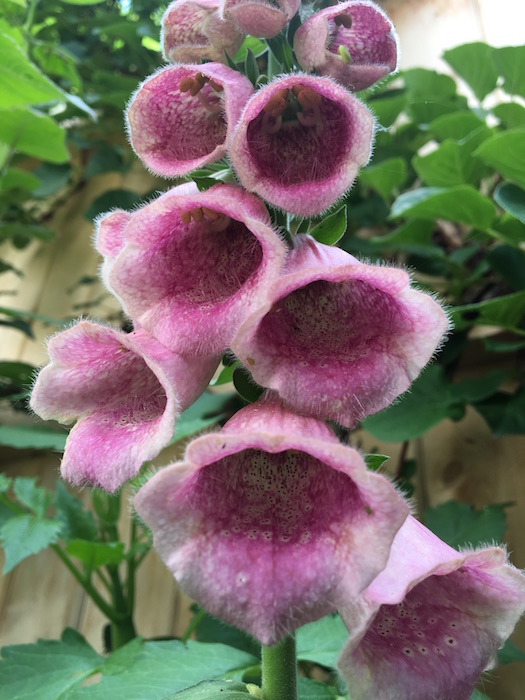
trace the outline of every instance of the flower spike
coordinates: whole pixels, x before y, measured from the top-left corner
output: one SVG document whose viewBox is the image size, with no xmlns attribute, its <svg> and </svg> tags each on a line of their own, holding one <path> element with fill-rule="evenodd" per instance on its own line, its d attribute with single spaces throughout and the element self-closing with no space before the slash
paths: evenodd
<svg viewBox="0 0 525 700">
<path fill-rule="evenodd" d="M 257 37 L 270 38 L 275 37 L 297 13 L 301 0 L 222 0 L 220 12 L 223 19 L 229 19 L 235 23 L 241 32 Z"/>
</svg>

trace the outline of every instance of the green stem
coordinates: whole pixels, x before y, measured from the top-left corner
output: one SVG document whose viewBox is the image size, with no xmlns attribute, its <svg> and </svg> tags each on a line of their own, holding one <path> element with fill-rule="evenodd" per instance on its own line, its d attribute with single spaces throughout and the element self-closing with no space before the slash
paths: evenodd
<svg viewBox="0 0 525 700">
<path fill-rule="evenodd" d="M 185 643 L 187 642 L 206 614 L 205 610 L 201 608 L 193 617 L 183 635 L 181 639 L 182 642 Z"/>
<path fill-rule="evenodd" d="M 277 645 L 262 648 L 262 688 L 264 700 L 297 700 L 297 668 L 295 639 L 293 635 L 284 637 Z"/>
<path fill-rule="evenodd" d="M 129 616 L 121 622 L 111 624 L 111 651 L 115 651 L 133 639 L 137 636 L 131 616 Z"/>
</svg>

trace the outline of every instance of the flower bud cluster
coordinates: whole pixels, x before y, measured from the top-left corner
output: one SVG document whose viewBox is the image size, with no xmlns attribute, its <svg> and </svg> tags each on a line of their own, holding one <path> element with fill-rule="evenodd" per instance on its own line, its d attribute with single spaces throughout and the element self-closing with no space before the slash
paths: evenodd
<svg viewBox="0 0 525 700">
<path fill-rule="evenodd" d="M 340 441 L 324 421 L 329 419 L 349 428 L 388 405 L 407 390 L 436 351 L 448 329 L 448 318 L 437 300 L 413 287 L 404 269 L 363 263 L 340 249 L 292 231 L 288 246 L 276 229 L 264 202 L 298 217 L 319 216 L 346 192 L 370 156 L 374 127 L 372 113 L 353 95 L 397 68 L 397 37 L 386 15 L 369 0 L 351 0 L 313 14 L 295 33 L 294 48 L 301 70 L 274 78 L 256 90 L 247 77 L 225 64 L 225 52 L 235 53 L 245 33 L 270 38 L 279 33 L 298 10 L 299 0 L 176 0 L 165 11 L 162 36 L 165 58 L 176 61 L 145 80 L 131 99 L 126 115 L 130 142 L 148 169 L 164 177 L 189 176 L 191 171 L 229 157 L 240 184 L 219 182 L 201 192 L 193 181 L 180 184 L 133 212 L 111 211 L 97 220 L 96 247 L 103 257 L 102 279 L 134 324 L 132 334 L 84 321 L 49 340 L 50 363 L 36 379 L 31 405 L 41 417 L 77 422 L 68 439 L 61 473 L 71 481 L 116 490 L 171 440 L 176 417 L 202 393 L 226 351 L 232 353 L 265 391 L 261 399 L 238 412 L 220 431 L 197 438 L 188 445 L 184 460 L 158 471 L 135 496 L 136 510 L 153 531 L 155 546 L 183 589 L 213 614 L 242 628 L 270 646 L 303 624 L 338 609 L 351 635 L 340 662 L 355 698 L 467 699 L 480 672 L 489 664 L 525 607 L 524 579 L 497 548 L 459 554 L 433 536 L 409 515 L 409 506 L 386 477 L 368 470 L 360 453 Z"/>
</svg>

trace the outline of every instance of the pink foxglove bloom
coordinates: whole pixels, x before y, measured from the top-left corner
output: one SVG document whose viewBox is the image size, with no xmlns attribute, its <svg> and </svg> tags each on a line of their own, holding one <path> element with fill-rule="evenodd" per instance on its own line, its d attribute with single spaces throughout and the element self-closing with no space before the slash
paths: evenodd
<svg viewBox="0 0 525 700">
<path fill-rule="evenodd" d="M 525 609 L 525 576 L 506 561 L 505 551 L 495 547 L 472 551 L 458 552 L 444 543 L 410 516 L 395 538 L 386 569 L 375 579 L 363 595 L 362 608 L 350 610 L 347 616 L 341 611 L 352 636 L 338 662 L 355 700 L 468 700 L 481 672 L 495 664 L 497 651 L 508 637 Z"/>
<path fill-rule="evenodd" d="M 127 124 L 130 141 L 138 156 L 153 173 L 166 177 L 182 176 L 203 165 L 218 160 L 226 155 L 227 142 L 246 102 L 253 92 L 253 87 L 249 80 L 238 72 L 220 63 L 180 64 L 162 68 L 143 82 L 132 97 L 127 110 Z"/>
<path fill-rule="evenodd" d="M 221 0 L 176 0 L 168 6 L 163 16 L 162 23 L 161 41 L 164 56 L 168 61 L 187 63 L 198 63 L 203 59 L 225 63 L 225 50 L 233 58 L 243 41 L 244 37 L 231 20 L 221 18 L 218 13 Z"/>
<path fill-rule="evenodd" d="M 331 6 L 312 15 L 296 32 L 294 38 L 294 49 L 299 65 L 307 72 L 315 70 L 322 75 L 330 76 L 353 91 L 358 91 L 369 87 L 388 74 L 396 70 L 398 62 L 398 40 L 394 27 L 386 15 L 375 3 L 364 0 L 352 0 Z"/>
<path fill-rule="evenodd" d="M 432 356 L 448 326 L 448 319 L 439 304 L 428 295 L 411 288 L 409 275 L 401 269 L 361 263 L 352 256 L 337 248 L 320 244 L 307 235 L 294 236 L 295 247 L 289 254 L 282 276 L 272 289 L 270 299 L 247 318 L 232 341 L 231 348 L 260 385 L 277 391 L 282 399 L 298 411 L 351 426 L 368 415 L 384 408 L 407 389 Z"/>
<path fill-rule="evenodd" d="M 176 417 L 202 393 L 218 364 L 219 357 L 181 357 L 173 354 L 141 330 L 128 334 L 109 327 L 82 321 L 71 328 L 54 336 L 49 340 L 48 349 L 51 362 L 38 374 L 31 398 L 31 408 L 45 420 L 54 419 L 66 424 L 78 419 L 68 438 L 61 469 L 64 478 L 76 484 L 89 483 L 112 492 L 138 472 L 144 461 L 153 459 L 172 439 Z"/>
<path fill-rule="evenodd" d="M 301 0 L 222 0 L 221 15 L 234 21 L 238 27 L 243 33 L 258 37 L 271 38 L 277 35 L 293 17 L 297 13 Z"/>
<path fill-rule="evenodd" d="M 154 545 L 184 591 L 214 615 L 249 632 L 266 645 L 276 643 L 283 635 L 356 599 L 359 594 L 385 566 L 393 537 L 407 516 L 408 506 L 386 479 L 367 470 L 360 453 L 340 443 L 325 423 L 289 412 L 272 395 L 238 412 L 219 433 L 198 437 L 187 447 L 185 460 L 159 471 L 138 493 L 135 499 L 136 510 L 153 532 Z"/>
<path fill-rule="evenodd" d="M 267 291 L 279 277 L 286 250 L 285 245 L 272 229 L 268 213 L 262 201 L 235 185 L 219 184 L 199 193 L 195 184 L 186 183 L 169 191 L 134 213 L 126 228 L 126 244 L 112 266 L 110 284 L 132 319 L 174 352 L 185 354 L 214 354 L 222 352 L 229 346 L 232 336 L 248 313 L 266 300 Z"/>
<path fill-rule="evenodd" d="M 125 229 L 132 215 L 131 212 L 119 209 L 116 209 L 99 216 L 95 222 L 95 245 L 96 249 L 104 258 L 100 273 L 103 282 L 109 289 L 109 275 L 116 257 L 123 247 L 125 236 Z"/>
<path fill-rule="evenodd" d="M 296 215 L 311 216 L 319 213 L 330 206 L 349 189 L 360 167 L 369 162 L 374 124 L 372 116 L 365 106 L 349 92 L 329 79 L 300 74 L 278 78 L 254 94 L 247 104 L 236 129 L 230 147 L 230 158 L 241 182 L 245 188 L 258 194 L 269 202 Z"/>
</svg>

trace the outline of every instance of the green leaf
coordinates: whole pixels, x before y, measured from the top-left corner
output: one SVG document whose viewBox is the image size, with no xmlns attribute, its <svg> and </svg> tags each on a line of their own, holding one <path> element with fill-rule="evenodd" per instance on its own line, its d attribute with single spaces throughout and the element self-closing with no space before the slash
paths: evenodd
<svg viewBox="0 0 525 700">
<path fill-rule="evenodd" d="M 444 52 L 443 57 L 456 73 L 466 81 L 473 90 L 474 94 L 481 100 L 495 89 L 498 77 L 492 61 L 493 49 L 485 43 L 479 42 L 475 42 L 459 46 Z"/>
<path fill-rule="evenodd" d="M 525 253 L 519 248 L 507 245 L 496 245 L 488 251 L 487 260 L 491 267 L 513 290 L 518 291 L 525 289 Z"/>
<path fill-rule="evenodd" d="M 50 641 L 40 640 L 35 644 L 7 646 L 2 649 L 2 658 L 0 662 L 0 684 L 3 700 L 61 700 L 67 691 L 98 670 L 105 661 L 87 643 L 79 633 L 71 629 L 67 629 L 63 632 L 61 641 Z"/>
<path fill-rule="evenodd" d="M 27 224 L 20 222 L 0 223 L 0 241 L 11 239 L 27 238 L 28 241 L 33 238 L 39 240 L 50 240 L 55 237 L 55 233 L 46 227 L 32 224 Z"/>
<path fill-rule="evenodd" d="M 494 198 L 498 205 L 506 211 L 524 224 L 525 224 L 525 191 L 516 185 L 508 183 L 501 183 L 496 189 L 494 193 Z"/>
<path fill-rule="evenodd" d="M 431 239 L 434 229 L 434 224 L 433 220 L 416 219 L 410 219 L 395 230 L 384 236 L 372 237 L 371 242 L 381 248 L 381 250 L 402 250 L 418 254 L 426 254 L 430 249 L 434 255 L 443 257 L 443 252 L 438 246 L 434 245 Z"/>
<path fill-rule="evenodd" d="M 445 418 L 450 417 L 456 417 L 458 400 L 453 394 L 450 385 L 446 378 L 444 369 L 438 364 L 427 367 L 412 385 L 410 391 L 404 394 L 399 401 L 379 413 L 370 416 L 363 421 L 363 428 L 376 438 L 389 442 L 400 442 L 413 439 L 424 433 Z"/>
<path fill-rule="evenodd" d="M 77 5 L 91 5 L 100 4 L 106 0 L 62 0 L 60 1 L 66 4 Z"/>
<path fill-rule="evenodd" d="M 246 59 L 248 49 L 257 57 L 263 54 L 268 48 L 266 41 L 252 36 L 248 35 L 243 42 L 237 53 L 232 60 L 236 63 L 243 63 Z"/>
<path fill-rule="evenodd" d="M 35 197 L 44 199 L 57 192 L 68 184 L 71 174 L 71 166 L 69 164 L 60 164 L 44 163 L 35 170 L 35 174 L 39 177 L 41 184 L 33 193 Z"/>
<path fill-rule="evenodd" d="M 35 174 L 16 168 L 8 168 L 3 175 L 0 175 L 0 189 L 5 191 L 6 190 L 18 188 L 30 191 L 38 188 L 41 183 L 39 178 L 35 176 Z"/>
<path fill-rule="evenodd" d="M 242 398 L 248 402 L 253 403 L 260 397 L 264 390 L 263 388 L 256 384 L 248 370 L 241 366 L 235 368 L 233 375 L 233 381 L 235 388 Z"/>
<path fill-rule="evenodd" d="M 13 482 L 13 479 L 2 473 L 0 473 L 0 493 L 5 493 L 11 486 Z"/>
<path fill-rule="evenodd" d="M 426 184 L 432 187 L 446 187 L 465 184 L 468 182 L 466 171 L 468 163 L 468 155 L 464 152 L 459 144 L 450 140 L 445 140 L 438 148 L 424 156 L 415 155 L 412 159 L 412 164 L 421 180 Z"/>
<path fill-rule="evenodd" d="M 303 626 L 296 631 L 297 657 L 299 661 L 310 661 L 328 668 L 336 668 L 338 659 L 344 645 L 348 639 L 349 634 L 341 619 L 338 615 L 330 615 L 321 619 Z"/>
<path fill-rule="evenodd" d="M 54 431 L 43 427 L 29 426 L 10 426 L 0 425 L 0 444 L 21 449 L 31 448 L 34 449 L 47 449 L 62 452 L 64 449 L 67 437 L 67 433 Z"/>
<path fill-rule="evenodd" d="M 469 379 L 454 383 L 450 385 L 451 395 L 462 401 L 470 403 L 475 403 L 483 400 L 495 394 L 501 385 L 508 377 L 508 373 L 504 370 L 493 370 L 475 379 Z"/>
<path fill-rule="evenodd" d="M 82 539 L 69 540 L 66 547 L 66 551 L 69 555 L 81 560 L 86 567 L 91 570 L 110 564 L 120 564 L 124 559 L 124 542 L 119 542 L 103 543 L 84 540 Z"/>
<path fill-rule="evenodd" d="M 449 139 L 458 141 L 466 137 L 474 131 L 478 129 L 486 126 L 484 121 L 469 110 L 464 112 L 457 112 L 440 116 L 429 124 L 429 128 L 436 137 L 442 141 Z"/>
<path fill-rule="evenodd" d="M 29 108 L 0 109 L 0 140 L 22 153 L 56 163 L 62 163 L 69 160 L 69 155 L 65 143 L 65 131 L 54 120 L 47 116 Z"/>
<path fill-rule="evenodd" d="M 506 128 L 511 129 L 517 127 L 525 126 L 525 107 L 515 102 L 511 102 L 507 103 L 503 103 L 495 106 L 492 110 L 493 114 L 503 123 Z"/>
<path fill-rule="evenodd" d="M 516 94 L 525 97 L 525 76 L 523 70 L 523 66 L 525 63 L 525 46 L 513 46 L 493 49 L 492 56 L 494 64 L 499 74 L 504 78 L 503 89 L 508 93 L 512 95 Z"/>
<path fill-rule="evenodd" d="M 233 381 L 233 372 L 238 365 L 237 361 L 231 365 L 224 367 L 221 371 L 218 377 L 210 382 L 210 386 L 217 386 L 226 384 Z"/>
<path fill-rule="evenodd" d="M 39 552 L 57 541 L 60 533 L 61 525 L 58 521 L 49 520 L 28 514 L 15 516 L 4 523 L 0 529 L 0 539 L 5 551 L 5 562 L 3 573 L 7 573 L 23 560 L 31 555 Z"/>
<path fill-rule="evenodd" d="M 57 480 L 54 504 L 56 508 L 56 519 L 60 521 L 62 525 L 60 536 L 62 540 L 68 541 L 74 539 L 88 540 L 91 541 L 97 539 L 97 526 L 92 513 L 84 509 L 84 505 L 82 501 L 70 492 L 61 480 Z"/>
<path fill-rule="evenodd" d="M 95 219 L 98 215 L 106 212 L 114 208 L 129 209 L 133 209 L 135 205 L 143 203 L 143 197 L 134 191 L 123 189 L 115 189 L 104 192 L 93 201 L 84 214 L 84 217 L 89 220 Z"/>
<path fill-rule="evenodd" d="M 193 686 L 175 694 L 165 698 L 165 700 L 246 700 L 250 697 L 248 689 L 245 684 L 228 680 L 216 680 L 214 681 L 203 681 Z"/>
<path fill-rule="evenodd" d="M 403 158 L 397 157 L 395 158 L 390 158 L 365 168 L 361 171 L 359 176 L 362 183 L 376 190 L 388 202 L 393 190 L 404 184 L 407 177 L 407 165 Z"/>
<path fill-rule="evenodd" d="M 525 388 L 521 387 L 514 395 L 501 392 L 497 393 L 485 400 L 475 404 L 475 408 L 482 416 L 490 427 L 493 433 L 496 437 L 500 437 L 504 435 L 525 434 Z"/>
<path fill-rule="evenodd" d="M 388 127 L 392 125 L 395 120 L 403 110 L 408 100 L 408 96 L 405 90 L 391 90 L 371 97 L 368 101 L 368 105 L 376 117 L 379 123 L 384 127 Z"/>
<path fill-rule="evenodd" d="M 485 228 L 490 226 L 496 215 L 494 204 L 477 190 L 467 184 L 448 188 L 422 188 L 404 193 L 397 198 L 392 205 L 391 218 L 406 217 L 417 217 L 430 220 L 443 219 Z"/>
<path fill-rule="evenodd" d="M 205 391 L 193 405 L 182 413 L 176 423 L 174 435 L 172 439 L 171 444 L 200 432 L 205 429 L 214 425 L 224 417 L 224 409 L 225 405 L 231 398 L 231 394 L 213 394 Z"/>
<path fill-rule="evenodd" d="M 21 362 L 0 361 L 0 377 L 4 377 L 8 378 L 20 386 L 31 385 L 36 371 L 36 368 L 32 365 Z"/>
<path fill-rule="evenodd" d="M 373 471 L 377 471 L 381 467 L 383 463 L 389 459 L 389 456 L 381 454 L 374 453 L 364 454 L 365 465 L 366 463 L 367 468 Z"/>
<path fill-rule="evenodd" d="M 245 74 L 255 87 L 259 76 L 259 71 L 255 56 L 251 49 L 249 47 L 246 52 L 245 67 Z"/>
<path fill-rule="evenodd" d="M 504 296 L 474 304 L 460 306 L 450 309 L 451 319 L 456 330 L 461 330 L 474 325 L 488 325 L 495 326 L 512 331 L 521 335 L 525 335 L 525 290 L 514 294 Z"/>
<path fill-rule="evenodd" d="M 74 87 L 78 90 L 82 90 L 82 81 L 75 65 L 75 61 L 73 57 L 58 46 L 51 43 L 43 44 L 34 46 L 32 55 L 45 74 L 64 78 Z"/>
<path fill-rule="evenodd" d="M 44 76 L 27 58 L 21 50 L 10 37 L 0 34 L 0 102 L 3 108 L 18 106 L 35 105 L 64 99 L 63 92 Z"/>
<path fill-rule="evenodd" d="M 312 679 L 299 676 L 298 679 L 298 696 L 299 700 L 338 700 L 341 696 L 336 688 Z"/>
<path fill-rule="evenodd" d="M 258 663 L 258 659 L 237 649 L 221 644 L 206 644 L 189 640 L 186 645 L 178 641 L 156 642 L 145 642 L 142 652 L 136 655 L 133 665 L 120 673 L 104 674 L 104 669 L 98 683 L 83 687 L 76 687 L 67 695 L 67 700 L 130 700 L 134 698 L 147 698 L 147 700 L 165 700 L 172 697 L 175 693 L 198 683 L 205 677 L 215 679 L 235 670 L 246 668 Z"/>
<path fill-rule="evenodd" d="M 261 646 L 259 642 L 247 633 L 212 616 L 201 608 L 195 605 L 196 614 L 200 616 L 198 624 L 195 631 L 196 637 L 199 642 L 214 643 L 221 643 L 248 653 L 254 657 L 259 658 L 261 653 Z"/>
<path fill-rule="evenodd" d="M 475 689 L 473 693 L 470 698 L 470 700 L 490 700 L 489 696 L 488 696 L 484 693 L 476 689 Z"/>
<path fill-rule="evenodd" d="M 400 74 L 411 95 L 412 98 L 423 98 L 433 100 L 441 100 L 453 97 L 456 93 L 456 83 L 450 76 L 438 73 L 432 70 L 421 68 L 414 68 L 404 71 Z"/>
<path fill-rule="evenodd" d="M 328 216 L 310 231 L 310 235 L 319 242 L 328 245 L 335 245 L 342 237 L 345 233 L 347 228 L 347 209 L 345 204 L 334 213 Z"/>
<path fill-rule="evenodd" d="M 488 165 L 494 168 L 506 178 L 515 182 L 520 186 L 525 187 L 525 128 L 516 128 L 495 135 L 483 142 L 473 154 L 477 156 Z"/>
<path fill-rule="evenodd" d="M 124 165 L 122 155 L 122 150 L 109 144 L 105 143 L 102 147 L 98 148 L 93 154 L 84 172 L 84 177 L 88 179 L 97 175 L 109 172 L 120 172 L 124 170 Z"/>
<path fill-rule="evenodd" d="M 483 343 L 486 350 L 490 352 L 501 353 L 511 353 L 525 348 L 525 340 L 509 341 L 503 341 L 493 338 L 484 338 Z"/>
<path fill-rule="evenodd" d="M 435 508 L 427 509 L 424 515 L 424 522 L 428 528 L 449 545 L 457 549 L 469 545 L 474 547 L 489 544 L 502 542 L 506 527 L 506 520 L 505 509 L 509 504 L 495 504 L 486 506 L 480 510 L 476 510 L 470 505 L 454 501 L 450 501 Z"/>
<path fill-rule="evenodd" d="M 507 640 L 502 648 L 498 652 L 498 663 L 501 665 L 508 664 L 516 661 L 521 662 L 525 662 L 525 653 L 515 645 L 509 640 Z"/>
<path fill-rule="evenodd" d="M 34 477 L 17 477 L 14 482 L 13 491 L 18 501 L 39 517 L 43 519 L 52 499 L 52 494 L 45 489 L 36 485 L 37 479 Z"/>
</svg>

